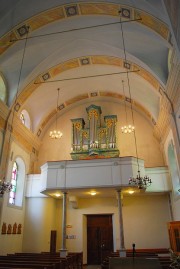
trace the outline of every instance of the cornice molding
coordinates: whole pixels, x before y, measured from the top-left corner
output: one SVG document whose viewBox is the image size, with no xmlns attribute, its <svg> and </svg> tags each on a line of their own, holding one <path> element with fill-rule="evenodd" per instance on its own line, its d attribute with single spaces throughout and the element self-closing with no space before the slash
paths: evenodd
<svg viewBox="0 0 180 269">
<path fill-rule="evenodd" d="M 5 131 L 6 126 L 6 122 L 9 114 L 9 109 L 5 103 L 0 100 L 0 130 Z"/>
<path fill-rule="evenodd" d="M 0 99 L 0 117 L 1 117 L 5 120 L 7 120 L 7 118 L 9 114 L 9 109 L 7 105 Z"/>
<path fill-rule="evenodd" d="M 13 139 L 17 140 L 20 145 L 29 153 L 33 153 L 38 152 L 41 142 L 27 127 L 22 124 L 20 120 L 17 116 L 18 115 L 14 115 L 13 122 L 13 128 L 11 134 Z"/>
</svg>

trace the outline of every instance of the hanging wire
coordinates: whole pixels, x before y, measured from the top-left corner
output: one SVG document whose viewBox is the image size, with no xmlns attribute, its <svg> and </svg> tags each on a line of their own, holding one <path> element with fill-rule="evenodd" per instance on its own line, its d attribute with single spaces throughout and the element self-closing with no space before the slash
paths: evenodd
<svg viewBox="0 0 180 269">
<path fill-rule="evenodd" d="M 127 118 L 128 120 L 127 113 L 126 100 L 125 94 L 124 85 L 124 80 L 122 80 L 123 91 L 124 99 L 125 112 L 126 120 L 126 126 L 127 124 Z"/>
<path fill-rule="evenodd" d="M 62 137 L 63 133 L 62 135 L 62 132 L 57 130 L 57 123 L 58 115 L 59 101 L 59 93 L 60 89 L 58 87 L 57 91 L 58 91 L 57 97 L 57 101 L 56 114 L 55 125 L 55 129 L 49 133 L 50 138 L 54 139 L 58 139 Z"/>
<path fill-rule="evenodd" d="M 129 73 L 128 69 L 126 75 L 127 77 L 127 81 L 129 93 L 130 101 L 131 110 L 132 120 L 133 126 L 135 126 L 134 114 L 132 104 L 132 99 L 130 87 Z M 121 17 L 121 10 L 119 11 L 120 17 L 120 23 L 122 38 L 123 48 L 125 63 L 127 63 L 127 56 L 125 46 L 125 41 L 123 28 Z M 136 136 L 136 132 L 134 129 L 134 135 L 135 147 L 137 159 L 138 173 L 140 173 L 139 162 L 138 158 L 137 141 Z"/>
<path fill-rule="evenodd" d="M 28 39 L 31 39 L 47 36 L 60 34 L 67 33 L 77 31 L 83 30 L 87 30 L 89 29 L 101 27 L 115 25 L 121 23 L 125 23 L 139 21 L 143 20 L 140 18 L 136 18 L 138 19 L 133 19 L 126 21 L 121 22 L 117 21 L 119 22 L 114 22 L 102 24 L 96 25 L 88 26 L 77 28 L 70 29 L 68 30 L 58 31 L 50 33 L 43 34 L 37 35 L 32 36 L 28 37 Z M 22 41 L 23 40 L 27 38 L 20 38 L 21 39 L 11 39 L 10 42 Z"/>
<path fill-rule="evenodd" d="M 137 178 L 130 178 L 128 183 L 138 187 L 140 189 L 145 189 L 149 186 L 150 186 L 152 182 L 150 178 L 146 176 L 145 177 L 141 177 L 140 172 L 139 160 L 138 156 L 137 143 L 136 132 L 134 128 L 134 137 L 135 145 L 136 155 L 138 171 L 137 170 L 138 174 L 136 177 Z M 132 99 L 130 87 L 129 71 L 127 69 L 126 77 L 127 75 L 127 81 L 129 92 L 130 101 L 131 107 L 131 111 L 133 126 L 135 122 L 134 118 L 134 114 L 132 104 Z M 121 28 L 122 37 L 123 45 L 123 49 L 124 53 L 125 63 L 127 63 L 127 57 L 125 47 L 125 42 L 123 28 L 122 22 L 121 24 L 120 22 Z M 120 17 L 120 21 L 121 23 L 121 11 L 119 11 Z"/>
<path fill-rule="evenodd" d="M 8 124 L 8 120 L 7 119 L 7 124 L 6 129 L 7 129 L 9 125 L 10 127 L 10 133 L 8 141 L 8 145 L 6 159 L 5 165 L 6 165 L 5 169 L 7 167 L 8 157 L 9 157 L 10 143 L 11 138 L 13 130 L 13 124 L 15 113 L 17 102 L 18 95 L 19 91 L 20 81 L 21 83 L 21 78 L 23 67 L 25 56 L 26 49 L 27 45 L 29 29 L 29 27 L 27 27 L 26 39 L 25 39 L 22 55 L 22 57 L 21 61 L 19 74 L 18 78 L 17 89 L 16 91 L 14 104 L 13 104 L 8 116 L 8 119 L 10 116 L 12 112 L 12 117 L 11 124 Z"/>
<path fill-rule="evenodd" d="M 126 71 L 122 71 L 120 72 L 116 72 L 108 73 L 92 75 L 78 77 L 74 77 L 61 79 L 57 79 L 52 81 L 52 80 L 43 81 L 37 82 L 35 80 L 34 84 L 43 84 L 50 83 L 59 82 L 68 81 L 81 79 L 92 78 L 107 76 L 110 76 L 122 74 L 126 74 L 128 72 Z M 135 73 L 140 71 L 138 68 L 137 70 L 133 70 L 127 71 L 130 73 Z"/>
<path fill-rule="evenodd" d="M 10 155 L 10 151 L 9 153 L 11 147 L 10 145 L 11 137 L 13 130 L 13 123 L 15 112 L 17 101 L 17 100 L 19 89 L 21 78 L 24 61 L 27 42 L 28 37 L 29 27 L 27 27 L 27 31 L 23 49 L 22 58 L 21 60 L 19 73 L 17 85 L 17 89 L 16 91 L 14 104 L 10 110 L 8 114 L 6 126 L 6 135 L 8 134 L 8 130 L 10 131 L 9 136 L 7 140 L 4 137 L 4 142 L 3 149 L 5 152 L 5 144 L 7 144 L 6 154 L 5 161 L 3 164 L 4 170 L 2 174 L 2 179 L 0 179 L 0 197 L 2 197 L 3 196 L 5 192 L 11 192 L 11 191 L 13 187 L 11 181 L 12 180 L 8 181 L 5 180 L 5 176 L 7 173 L 6 168 L 7 170 L 8 164 L 8 159 Z M 11 115 L 12 113 L 12 117 L 11 124 L 8 123 Z M 12 25 L 13 23 L 14 13 L 13 11 L 12 18 Z M 11 41 L 12 33 L 11 31 L 10 38 L 10 43 Z M 12 9 L 15 10 L 15 9 L 16 8 Z"/>
<path fill-rule="evenodd" d="M 133 130 L 135 129 L 133 125 L 129 124 L 128 123 L 128 115 L 126 103 L 126 99 L 124 87 L 124 81 L 122 80 L 123 89 L 124 99 L 125 110 L 126 118 L 126 125 L 122 127 L 121 126 L 122 133 L 129 134 L 130 134 L 135 131 Z"/>
<path fill-rule="evenodd" d="M 124 87 L 124 80 L 122 80 L 123 89 L 124 99 L 124 103 L 126 116 L 126 125 L 127 123 L 127 113 L 126 100 L 125 92 Z"/>
<path fill-rule="evenodd" d="M 58 87 L 57 92 L 58 90 L 57 102 L 56 115 L 56 130 L 57 128 L 57 119 L 58 111 L 58 107 L 59 93 L 60 89 Z"/>
</svg>

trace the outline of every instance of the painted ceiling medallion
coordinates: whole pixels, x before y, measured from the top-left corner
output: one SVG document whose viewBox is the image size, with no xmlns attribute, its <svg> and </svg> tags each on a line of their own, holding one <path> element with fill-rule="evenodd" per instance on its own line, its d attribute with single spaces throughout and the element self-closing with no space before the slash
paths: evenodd
<svg viewBox="0 0 180 269">
<path fill-rule="evenodd" d="M 42 77 L 44 81 L 48 80 L 50 78 L 50 74 L 48 73 L 47 73 L 42 76 Z"/>
<path fill-rule="evenodd" d="M 98 94 L 97 92 L 93 92 L 89 95 L 91 95 L 91 97 L 95 97 L 99 95 Z"/>
<path fill-rule="evenodd" d="M 131 13 L 130 9 L 122 8 L 121 11 L 121 15 L 122 17 L 130 19 L 131 17 Z"/>
<path fill-rule="evenodd" d="M 66 105 L 62 104 L 57 108 L 60 110 L 64 109 L 66 107 L 64 106 Z"/>
<path fill-rule="evenodd" d="M 14 108 L 16 112 L 18 112 L 20 108 L 20 104 L 18 103 L 17 102 Z"/>
<path fill-rule="evenodd" d="M 131 64 L 127 62 L 124 62 L 124 66 L 125 68 L 130 70 L 131 66 Z"/>
<path fill-rule="evenodd" d="M 40 128 L 37 133 L 38 138 L 39 137 L 41 133 L 41 132 Z"/>
<path fill-rule="evenodd" d="M 69 18 L 69 16 L 73 16 L 78 15 L 78 10 L 76 5 L 71 6 L 65 7 L 67 17 L 68 16 Z"/>
<path fill-rule="evenodd" d="M 130 103 L 131 103 L 131 99 L 129 97 L 125 97 L 125 101 L 129 102 Z"/>
<path fill-rule="evenodd" d="M 26 33 L 27 35 L 29 27 L 26 25 L 25 25 L 21 26 L 21 27 L 17 29 L 17 31 L 20 37 L 23 37 Z"/>
<path fill-rule="evenodd" d="M 82 58 L 84 59 L 80 59 L 81 65 L 86 65 L 90 64 L 90 59 L 88 58 Z"/>
</svg>

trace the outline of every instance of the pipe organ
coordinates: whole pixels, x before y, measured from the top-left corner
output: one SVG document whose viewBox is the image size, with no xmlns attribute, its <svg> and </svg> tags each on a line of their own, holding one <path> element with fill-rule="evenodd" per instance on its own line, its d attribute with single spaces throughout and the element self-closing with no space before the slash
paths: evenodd
<svg viewBox="0 0 180 269">
<path fill-rule="evenodd" d="M 83 118 L 71 119 L 72 125 L 72 139 L 71 156 L 73 160 L 82 159 L 105 158 L 119 157 L 119 151 L 116 145 L 116 131 L 117 115 L 112 115 L 104 116 L 104 126 L 101 125 L 101 116 L 102 112 L 100 106 L 90 105 L 86 109 L 88 116 L 88 120 L 87 127 L 85 127 L 85 122 Z"/>
</svg>

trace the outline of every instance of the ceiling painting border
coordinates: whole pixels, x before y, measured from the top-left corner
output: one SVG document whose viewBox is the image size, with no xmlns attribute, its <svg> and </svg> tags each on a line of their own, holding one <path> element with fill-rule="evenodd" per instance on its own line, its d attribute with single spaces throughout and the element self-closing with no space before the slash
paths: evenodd
<svg viewBox="0 0 180 269">
<path fill-rule="evenodd" d="M 26 20 L 15 26 L 12 30 L 5 34 L 0 38 L 0 55 L 6 51 L 10 47 L 21 39 L 22 39 L 27 35 L 29 29 L 29 34 L 40 28 L 51 23 L 61 20 L 76 16 L 102 15 L 117 17 L 119 16 L 119 10 L 122 10 L 121 14 L 122 20 L 137 20 L 136 22 L 147 27 L 155 32 L 162 37 L 162 38 L 170 43 L 170 31 L 168 26 L 163 22 L 157 18 L 150 14 L 141 10 L 128 6 L 104 2 L 101 3 L 97 2 L 90 3 L 81 2 L 77 3 L 65 5 L 61 5 L 57 7 L 42 12 Z"/>
<path fill-rule="evenodd" d="M 66 108 L 71 105 L 86 99 L 97 97 L 105 97 L 118 99 L 120 102 L 124 102 L 124 99 L 130 107 L 131 103 L 132 101 L 132 107 L 136 108 L 139 111 L 150 121 L 153 126 L 157 125 L 155 120 L 146 108 L 136 101 L 132 99 L 131 100 L 126 96 L 112 92 L 108 92 L 98 91 L 100 92 L 87 93 L 80 95 L 78 95 L 68 100 L 59 106 L 59 110 Z M 39 137 L 43 134 L 43 130 L 48 123 L 56 114 L 56 109 L 52 109 L 54 110 L 46 116 L 40 123 L 36 133 L 36 136 Z"/>
<path fill-rule="evenodd" d="M 146 80 L 158 93 L 160 88 L 164 88 L 163 87 L 155 77 L 148 71 L 138 65 L 133 63 L 129 61 L 125 63 L 125 60 L 121 58 L 103 55 L 97 55 L 95 56 L 82 56 L 78 58 L 71 59 L 67 61 L 61 63 L 53 67 L 39 75 L 29 84 L 25 87 L 23 91 L 21 91 L 18 97 L 18 102 L 21 107 L 23 104 L 38 87 L 44 83 L 49 82 L 55 78 L 58 75 L 66 71 L 71 69 L 80 67 L 85 64 L 82 63 L 82 59 L 86 61 L 90 65 L 98 65 L 98 64 L 115 66 L 123 68 L 125 68 L 125 71 L 138 71 L 134 73 Z"/>
<path fill-rule="evenodd" d="M 149 72 L 140 66 L 129 61 L 126 63 L 124 59 L 110 56 L 101 55 L 91 56 L 83 56 L 66 61 L 54 66 L 48 70 L 39 75 L 26 87 L 24 89 L 19 95 L 16 104 L 18 104 L 18 108 L 16 112 L 20 113 L 21 107 L 34 91 L 42 84 L 52 80 L 58 75 L 66 71 L 71 69 L 80 67 L 85 64 L 90 65 L 109 65 L 123 68 L 127 71 L 132 71 L 139 70 L 135 74 L 142 77 L 142 79 L 146 80 L 158 93 L 163 87 L 155 77 Z M 123 100 L 125 98 L 121 95 L 116 93 L 106 92 L 101 92 L 97 93 L 95 92 L 90 94 L 86 93 L 67 100 L 59 106 L 59 111 L 66 107 L 84 99 L 97 96 L 106 97 L 106 96 L 116 98 Z M 142 112 L 146 115 L 153 125 L 156 125 L 156 121 L 146 108 L 134 100 L 132 100 L 132 104 Z M 53 118 L 56 112 L 54 109 L 40 124 L 37 133 L 38 138 L 41 135 L 42 131 L 49 120 Z"/>
</svg>

